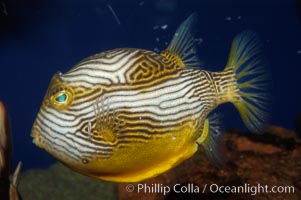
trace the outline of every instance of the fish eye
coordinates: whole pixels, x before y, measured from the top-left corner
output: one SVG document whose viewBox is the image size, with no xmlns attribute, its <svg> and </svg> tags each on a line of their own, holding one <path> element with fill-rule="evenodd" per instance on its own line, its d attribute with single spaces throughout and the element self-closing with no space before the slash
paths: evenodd
<svg viewBox="0 0 301 200">
<path fill-rule="evenodd" d="M 66 110 L 72 102 L 73 98 L 73 95 L 70 89 L 70 88 L 60 86 L 52 89 L 52 93 L 50 97 L 50 100 L 52 104 L 56 109 L 61 110 Z"/>
<path fill-rule="evenodd" d="M 55 98 L 56 102 L 61 103 L 63 103 L 67 101 L 68 99 L 68 95 L 65 93 L 61 93 L 60 95 L 59 93 L 59 97 L 58 95 L 56 99 Z"/>
</svg>

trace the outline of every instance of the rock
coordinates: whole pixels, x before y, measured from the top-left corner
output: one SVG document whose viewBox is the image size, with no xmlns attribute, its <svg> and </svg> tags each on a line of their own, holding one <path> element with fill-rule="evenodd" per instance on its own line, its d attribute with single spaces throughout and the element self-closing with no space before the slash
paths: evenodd
<svg viewBox="0 0 301 200">
<path fill-rule="evenodd" d="M 297 181 L 296 181 L 294 185 L 298 188 L 301 189 L 301 179 Z"/>
<path fill-rule="evenodd" d="M 291 156 L 292 158 L 301 160 L 301 147 L 295 149 L 291 152 Z"/>
<path fill-rule="evenodd" d="M 251 151 L 260 153 L 265 154 L 272 154 L 281 152 L 281 149 L 270 144 L 257 143 L 252 141 L 247 138 L 242 136 L 243 137 L 238 137 L 236 141 L 234 142 L 236 146 L 238 151 Z"/>
<path fill-rule="evenodd" d="M 297 136 L 296 132 L 291 130 L 289 130 L 283 127 L 275 126 L 270 125 L 270 126 L 267 127 L 267 132 L 271 134 L 275 135 L 284 139 L 289 139 L 291 138 L 297 141 L 301 141 L 300 140 Z"/>
<path fill-rule="evenodd" d="M 60 199 L 66 200 L 70 199 L 75 200 L 108 200 L 117 199 L 117 184 L 109 182 L 102 181 L 98 179 L 87 177 L 74 172 L 66 167 L 59 163 L 55 163 L 47 169 L 34 169 L 26 171 L 20 174 L 19 191 L 21 195 L 23 200 L 62 200 Z"/>
</svg>

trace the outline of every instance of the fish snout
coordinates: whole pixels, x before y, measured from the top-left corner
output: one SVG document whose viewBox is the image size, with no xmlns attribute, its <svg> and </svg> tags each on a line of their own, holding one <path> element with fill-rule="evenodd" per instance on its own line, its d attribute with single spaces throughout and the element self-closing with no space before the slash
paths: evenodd
<svg viewBox="0 0 301 200">
<path fill-rule="evenodd" d="M 37 126 L 35 122 L 34 124 L 31 131 L 31 136 L 33 139 L 33 143 L 39 147 L 42 148 L 42 140 L 39 128 Z"/>
</svg>

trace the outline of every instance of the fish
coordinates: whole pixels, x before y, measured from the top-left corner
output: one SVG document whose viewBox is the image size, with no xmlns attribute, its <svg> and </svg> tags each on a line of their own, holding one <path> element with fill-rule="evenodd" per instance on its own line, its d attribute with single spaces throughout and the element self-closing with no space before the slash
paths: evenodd
<svg viewBox="0 0 301 200">
<path fill-rule="evenodd" d="M 20 200 L 20 196 L 18 190 L 18 179 L 21 168 L 22 162 L 21 164 L 20 160 L 15 171 L 12 175 L 11 173 L 12 167 L 12 138 L 10 122 L 7 109 L 4 103 L 0 100 L 0 199 Z"/>
<path fill-rule="evenodd" d="M 252 31 L 244 31 L 236 36 L 232 43 L 228 61 L 222 71 L 213 72 L 202 69 L 202 62 L 198 57 L 193 30 L 196 28 L 197 14 L 193 13 L 179 26 L 167 48 L 160 53 L 143 49 L 129 48 L 119 48 L 102 52 L 91 56 L 81 61 L 65 73 L 59 72 L 53 75 L 32 128 L 31 134 L 34 144 L 45 150 L 68 167 L 84 175 L 108 181 L 119 182 L 138 182 L 142 180 L 157 176 L 175 167 L 195 154 L 199 147 L 203 149 L 208 158 L 214 162 L 219 163 L 222 159 L 221 153 L 218 149 L 221 133 L 219 121 L 213 114 L 216 108 L 225 103 L 232 103 L 237 109 L 245 125 L 250 131 L 261 133 L 269 117 L 268 76 L 263 49 L 257 34 Z"/>
</svg>

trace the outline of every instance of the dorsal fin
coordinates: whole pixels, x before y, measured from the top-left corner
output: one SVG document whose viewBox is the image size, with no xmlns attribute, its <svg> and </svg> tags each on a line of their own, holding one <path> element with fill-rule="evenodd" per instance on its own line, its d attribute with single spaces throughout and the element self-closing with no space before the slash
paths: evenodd
<svg viewBox="0 0 301 200">
<path fill-rule="evenodd" d="M 197 56 L 196 51 L 195 43 L 195 39 L 192 33 L 193 27 L 195 23 L 197 18 L 197 14 L 193 13 L 180 25 L 175 33 L 171 42 L 167 48 L 163 51 L 162 51 L 160 55 L 172 62 L 175 63 L 181 67 L 198 67 L 200 66 L 200 62 Z"/>
</svg>

